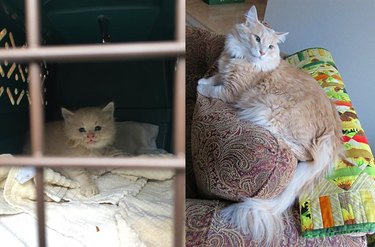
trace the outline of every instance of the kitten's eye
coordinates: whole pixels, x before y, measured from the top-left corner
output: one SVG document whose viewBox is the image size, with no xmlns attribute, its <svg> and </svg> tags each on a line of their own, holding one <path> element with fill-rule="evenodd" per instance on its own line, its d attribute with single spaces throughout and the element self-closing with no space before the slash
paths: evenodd
<svg viewBox="0 0 375 247">
<path fill-rule="evenodd" d="M 86 132 L 85 128 L 79 128 L 79 130 L 78 128 L 79 132 L 84 133 L 82 132 Z"/>
<path fill-rule="evenodd" d="M 269 45 L 269 49 L 273 49 L 275 47 L 273 45 Z"/>
<path fill-rule="evenodd" d="M 95 126 L 95 130 L 94 128 L 95 131 L 99 131 L 103 128 L 100 126 Z"/>
<path fill-rule="evenodd" d="M 255 38 L 258 43 L 260 43 L 261 39 L 259 36 L 255 35 Z"/>
</svg>

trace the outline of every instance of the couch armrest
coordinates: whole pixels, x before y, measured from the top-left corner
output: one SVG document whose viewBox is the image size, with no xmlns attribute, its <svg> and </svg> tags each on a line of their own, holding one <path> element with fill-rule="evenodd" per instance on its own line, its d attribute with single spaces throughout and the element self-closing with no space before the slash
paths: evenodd
<svg viewBox="0 0 375 247">
<path fill-rule="evenodd" d="M 207 72 L 214 64 L 218 58 L 224 46 L 225 36 L 212 33 L 199 28 L 187 27 L 186 30 L 186 198 L 200 198 L 197 191 L 195 179 L 192 168 L 191 147 L 191 122 L 196 100 L 196 93 L 197 81 L 204 76 Z"/>
</svg>

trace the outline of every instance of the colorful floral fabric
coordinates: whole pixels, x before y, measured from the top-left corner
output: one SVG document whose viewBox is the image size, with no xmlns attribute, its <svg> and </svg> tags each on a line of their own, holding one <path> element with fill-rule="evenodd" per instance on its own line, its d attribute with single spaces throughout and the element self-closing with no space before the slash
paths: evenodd
<svg viewBox="0 0 375 247">
<path fill-rule="evenodd" d="M 322 237 L 340 234 L 358 232 L 375 232 L 375 169 L 374 158 L 364 132 L 358 119 L 356 112 L 346 91 L 341 77 L 336 67 L 331 55 L 327 50 L 319 48 L 314 48 L 301 51 L 286 58 L 288 62 L 306 71 L 317 80 L 331 100 L 336 106 L 342 121 L 343 135 L 343 143 L 345 151 L 345 157 L 336 164 L 333 174 L 317 185 L 311 193 L 304 195 L 300 198 L 300 216 L 302 228 L 302 232 L 305 237 Z"/>
</svg>

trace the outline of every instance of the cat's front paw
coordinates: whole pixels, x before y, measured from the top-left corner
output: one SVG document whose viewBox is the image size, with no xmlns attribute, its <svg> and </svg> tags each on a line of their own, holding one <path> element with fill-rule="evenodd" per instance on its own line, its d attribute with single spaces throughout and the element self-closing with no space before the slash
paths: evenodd
<svg viewBox="0 0 375 247">
<path fill-rule="evenodd" d="M 225 94 L 226 92 L 224 86 L 220 85 L 213 85 L 201 84 L 197 86 L 197 90 L 199 93 L 200 94 L 206 97 L 218 99 L 223 99 L 225 98 Z"/>
<path fill-rule="evenodd" d="M 99 193 L 99 190 L 96 185 L 92 184 L 88 185 L 81 186 L 80 191 L 80 193 L 86 197 L 91 197 Z"/>
<path fill-rule="evenodd" d="M 204 85 L 211 84 L 210 79 L 209 78 L 205 79 L 207 78 L 202 78 L 198 80 L 198 85 Z"/>
<path fill-rule="evenodd" d="M 205 84 L 199 84 L 197 87 L 197 89 L 198 93 L 206 97 L 210 97 L 210 87 L 212 86 Z"/>
<path fill-rule="evenodd" d="M 198 85 L 217 85 L 218 83 L 219 78 L 218 75 L 213 75 L 215 76 L 212 76 L 208 78 L 202 78 L 198 80 Z"/>
</svg>

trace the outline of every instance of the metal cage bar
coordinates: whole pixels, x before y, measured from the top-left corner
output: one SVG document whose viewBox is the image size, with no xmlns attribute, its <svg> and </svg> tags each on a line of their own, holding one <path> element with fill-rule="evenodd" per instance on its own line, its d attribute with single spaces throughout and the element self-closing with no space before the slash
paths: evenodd
<svg viewBox="0 0 375 247">
<path fill-rule="evenodd" d="M 175 226 L 174 237 L 174 246 L 184 246 L 184 215 L 185 155 L 185 85 L 184 81 L 185 69 L 185 0 L 176 0 L 175 18 L 175 41 L 167 42 L 136 43 L 128 44 L 89 45 L 57 46 L 42 47 L 40 43 L 41 38 L 40 26 L 40 0 L 25 0 L 26 12 L 26 30 L 28 47 L 8 50 L 1 49 L 0 60 L 29 62 L 29 73 L 30 79 L 29 88 L 31 100 L 30 115 L 32 152 L 31 157 L 17 157 L 13 159 L 5 158 L 0 160 L 0 166 L 22 166 L 26 164 L 33 164 L 37 170 L 36 178 L 38 214 L 38 238 L 40 247 L 46 246 L 44 201 L 43 168 L 48 167 L 60 166 L 70 167 L 74 166 L 85 167 L 116 167 L 174 169 L 176 173 L 174 186 L 175 204 L 174 222 Z M 130 58 L 151 58 L 154 57 L 178 57 L 175 73 L 173 123 L 174 128 L 173 135 L 173 146 L 175 155 L 167 158 L 93 158 L 43 157 L 43 130 L 44 120 L 42 104 L 38 104 L 42 95 L 39 61 L 86 61 L 94 59 L 103 60 L 116 60 Z"/>
<path fill-rule="evenodd" d="M 66 61 L 91 61 L 92 59 L 109 60 L 118 60 L 126 58 L 138 58 L 169 57 L 183 56 L 185 52 L 185 44 L 182 42 L 177 42 L 167 41 L 165 42 L 133 43 L 124 44 L 88 45 L 51 46 L 46 47 L 22 48 L 9 49 L 9 50 L 2 49 L 0 55 L 1 60 L 15 61 L 16 62 L 20 61 L 24 62 L 37 61 L 57 62 Z"/>
<path fill-rule="evenodd" d="M 70 157 L 27 157 L 5 158 L 0 159 L 0 166 L 23 166 L 26 164 L 32 164 L 36 167 L 47 167 L 45 166 L 54 167 L 78 167 L 90 167 L 94 168 L 113 167 L 125 166 L 129 168 L 156 168 L 184 170 L 185 163 L 184 156 L 180 155 L 181 156 L 167 157 L 163 158 L 159 157 L 151 158 L 147 157 L 143 157 L 135 158 L 137 157 L 123 158 L 100 158 L 86 157 L 82 158 Z"/>
<path fill-rule="evenodd" d="M 37 158 L 43 156 L 43 121 L 44 117 L 41 103 L 39 103 L 42 96 L 41 87 L 41 80 L 40 76 L 41 70 L 36 60 L 29 63 L 29 91 L 32 104 L 30 108 L 31 143 L 32 156 Z M 25 16 L 26 14 L 26 36 L 29 49 L 35 49 L 39 47 L 41 38 L 40 25 L 39 0 L 25 0 L 26 11 Z M 36 170 L 36 175 L 35 179 L 37 196 L 38 240 L 39 242 L 39 246 L 46 246 L 45 215 L 43 173 L 43 168 L 39 166 Z"/>
</svg>

